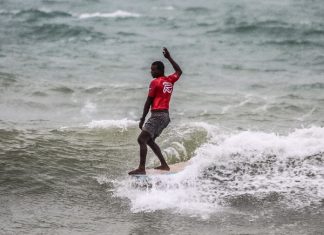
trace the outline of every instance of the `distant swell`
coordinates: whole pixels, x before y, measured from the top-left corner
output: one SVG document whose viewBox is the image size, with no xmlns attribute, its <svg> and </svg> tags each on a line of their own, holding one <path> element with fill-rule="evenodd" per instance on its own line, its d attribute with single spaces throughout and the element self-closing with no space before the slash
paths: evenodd
<svg viewBox="0 0 324 235">
<path fill-rule="evenodd" d="M 206 13 L 210 10 L 208 8 L 204 7 L 189 7 L 185 9 L 185 11 L 195 13 L 202 13 L 200 14 L 204 13 Z"/>
<path fill-rule="evenodd" d="M 109 13 L 96 12 L 92 13 L 71 13 L 63 11 L 55 11 L 40 9 L 25 9 L 27 10 L 22 10 L 10 11 L 2 10 L 0 11 L 0 15 L 9 15 L 21 18 L 25 18 L 28 22 L 36 21 L 42 19 L 50 18 L 63 17 L 77 17 L 81 19 L 94 18 L 130 18 L 139 17 L 142 15 L 138 13 L 125 11 L 121 10 L 117 10 L 113 12 Z"/>
<path fill-rule="evenodd" d="M 27 10 L 23 10 L 16 13 L 16 16 L 21 17 L 30 17 L 31 19 L 44 18 L 64 17 L 71 17 L 72 15 L 66 12 L 60 11 L 48 11 L 36 9 L 29 9 Z"/>
<path fill-rule="evenodd" d="M 324 83 L 320 82 L 316 82 L 318 83 L 301 84 L 291 86 L 292 89 L 295 90 L 309 90 L 320 89 L 320 90 L 324 89 Z"/>
<path fill-rule="evenodd" d="M 61 17 L 72 17 L 72 14 L 62 11 L 55 11 L 40 9 L 26 9 L 24 10 L 8 11 L 2 10 L 4 11 L 0 11 L 0 15 L 3 15 L 12 16 L 24 19 L 28 22 L 31 22 L 43 19 L 47 19 Z"/>
<path fill-rule="evenodd" d="M 91 29 L 85 27 L 79 26 L 73 26 L 65 24 L 44 24 L 40 26 L 35 26 L 33 27 L 27 32 L 21 34 L 21 37 L 26 38 L 38 40 L 45 40 L 54 41 L 66 38 L 74 38 L 84 40 L 98 39 L 101 40 L 105 38 L 105 35 L 102 33 L 94 31 Z"/>
<path fill-rule="evenodd" d="M 3 87 L 9 87 L 17 83 L 16 76 L 13 74 L 0 72 L 0 90 Z"/>
<path fill-rule="evenodd" d="M 300 40 L 312 36 L 317 36 L 324 35 L 324 25 L 320 24 L 314 24 L 308 25 L 302 24 L 290 23 L 282 21 L 275 20 L 253 21 L 249 22 L 249 21 L 244 22 L 239 20 L 235 18 L 229 18 L 225 20 L 222 26 L 220 26 L 216 29 L 207 31 L 208 34 L 224 33 L 228 33 L 251 34 L 255 33 L 256 34 L 270 36 L 275 36 L 285 38 L 289 40 L 295 41 L 294 37 Z"/>
<path fill-rule="evenodd" d="M 261 43 L 264 44 L 271 44 L 280 46 L 284 45 L 282 46 L 311 46 L 324 47 L 324 43 L 314 41 L 310 40 L 306 40 L 292 39 L 285 39 L 283 40 L 271 40 Z"/>
<path fill-rule="evenodd" d="M 74 90 L 68 87 L 64 86 L 58 86 L 60 87 L 53 88 L 50 90 L 57 92 L 65 94 L 69 94 L 74 93 Z"/>
</svg>

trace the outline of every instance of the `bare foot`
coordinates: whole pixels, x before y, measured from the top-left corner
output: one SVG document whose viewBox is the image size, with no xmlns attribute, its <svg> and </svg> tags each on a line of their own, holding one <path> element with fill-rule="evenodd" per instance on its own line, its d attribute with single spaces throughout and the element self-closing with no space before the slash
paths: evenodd
<svg viewBox="0 0 324 235">
<path fill-rule="evenodd" d="M 169 171 L 170 169 L 168 165 L 163 165 L 153 168 L 157 170 L 162 170 Z"/>
<path fill-rule="evenodd" d="M 137 168 L 139 169 L 136 169 L 127 173 L 130 175 L 145 175 L 146 173 L 145 169 Z"/>
</svg>

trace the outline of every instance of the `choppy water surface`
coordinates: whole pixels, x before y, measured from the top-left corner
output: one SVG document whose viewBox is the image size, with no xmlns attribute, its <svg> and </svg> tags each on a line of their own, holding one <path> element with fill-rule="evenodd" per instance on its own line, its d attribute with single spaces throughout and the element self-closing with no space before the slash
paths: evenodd
<svg viewBox="0 0 324 235">
<path fill-rule="evenodd" d="M 324 234 L 323 218 L 324 214 L 324 69 L 324 4 L 320 1 L 289 0 L 281 1 L 187 1 L 179 3 L 158 1 L 47 1 L 17 1 L 2 0 L 0 4 L 0 226 L 1 234 L 249 234 Z M 184 171 L 176 175 L 155 176 L 146 181 L 127 177 L 127 172 L 138 164 L 137 125 L 147 93 L 150 63 L 155 60 L 164 60 L 169 74 L 172 70 L 162 56 L 161 49 L 167 46 L 184 71 L 182 78 L 176 83 L 170 110 L 172 122 L 157 141 L 170 164 L 188 160 L 190 164 Z M 149 151 L 148 168 L 157 165 L 156 158 Z"/>
</svg>

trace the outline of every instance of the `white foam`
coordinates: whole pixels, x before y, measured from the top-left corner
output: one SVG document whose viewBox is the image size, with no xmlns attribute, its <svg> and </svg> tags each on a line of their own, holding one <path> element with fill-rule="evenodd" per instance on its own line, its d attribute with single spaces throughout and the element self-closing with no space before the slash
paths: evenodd
<svg viewBox="0 0 324 235">
<path fill-rule="evenodd" d="M 324 151 L 324 127 L 310 127 L 312 128 L 298 129 L 293 131 L 287 135 L 279 135 L 274 133 L 254 132 L 250 131 L 225 133 L 216 128 L 216 133 L 212 134 L 208 142 L 197 149 L 194 157 L 190 161 L 190 165 L 177 175 L 155 176 L 150 183 L 150 187 L 144 190 L 140 188 L 134 187 L 134 179 L 126 178 L 115 182 L 115 196 L 128 198 L 131 204 L 131 208 L 134 213 L 144 211 L 168 210 L 174 213 L 178 213 L 205 218 L 222 209 L 231 198 L 237 198 L 247 194 L 257 198 L 263 198 L 274 193 L 281 194 L 282 200 L 277 203 L 283 203 L 287 206 L 296 207 L 301 207 L 319 203 L 324 196 L 324 169 L 323 162 L 312 158 L 312 154 L 321 156 Z M 212 128 L 209 125 L 205 125 L 211 132 Z"/>
<path fill-rule="evenodd" d="M 126 11 L 121 10 L 117 10 L 117 11 L 110 13 L 102 13 L 98 12 L 92 13 L 84 13 L 79 15 L 79 18 L 82 19 L 92 18 L 96 17 L 109 18 L 123 18 L 136 17 L 140 17 L 141 15 L 137 13 L 134 13 Z"/>
<path fill-rule="evenodd" d="M 149 189 L 138 188 L 133 186 L 138 184 L 145 187 L 146 182 L 137 182 L 139 179 L 129 179 L 122 181 L 115 181 L 113 182 L 116 188 L 115 195 L 121 197 L 126 197 L 131 200 L 131 210 L 133 213 L 142 212 L 152 212 L 160 210 L 169 210 L 173 213 L 178 213 L 193 216 L 199 216 L 207 219 L 211 213 L 216 210 L 221 209 L 217 204 L 209 203 L 207 198 L 202 198 L 194 185 L 195 181 L 186 180 L 185 175 L 179 172 L 177 176 L 161 175 L 163 176 L 152 176 L 149 183 L 152 187 Z"/>
<path fill-rule="evenodd" d="M 120 128 L 123 130 L 127 130 L 128 127 L 132 127 L 138 125 L 138 122 L 133 120 L 130 120 L 126 118 L 118 120 L 94 120 L 87 124 L 85 126 L 89 128 L 112 128 L 112 127 L 116 128 Z"/>
</svg>

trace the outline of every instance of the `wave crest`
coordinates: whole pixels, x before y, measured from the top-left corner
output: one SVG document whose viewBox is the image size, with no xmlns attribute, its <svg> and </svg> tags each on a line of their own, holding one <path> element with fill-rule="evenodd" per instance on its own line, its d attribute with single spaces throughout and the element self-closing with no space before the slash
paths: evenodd
<svg viewBox="0 0 324 235">
<path fill-rule="evenodd" d="M 98 12 L 94 13 L 84 13 L 79 15 L 80 20 L 81 19 L 96 18 L 125 18 L 140 17 L 141 15 L 137 13 L 134 13 L 126 11 L 121 10 L 117 10 L 117 11 L 110 13 L 102 13 Z"/>
</svg>

